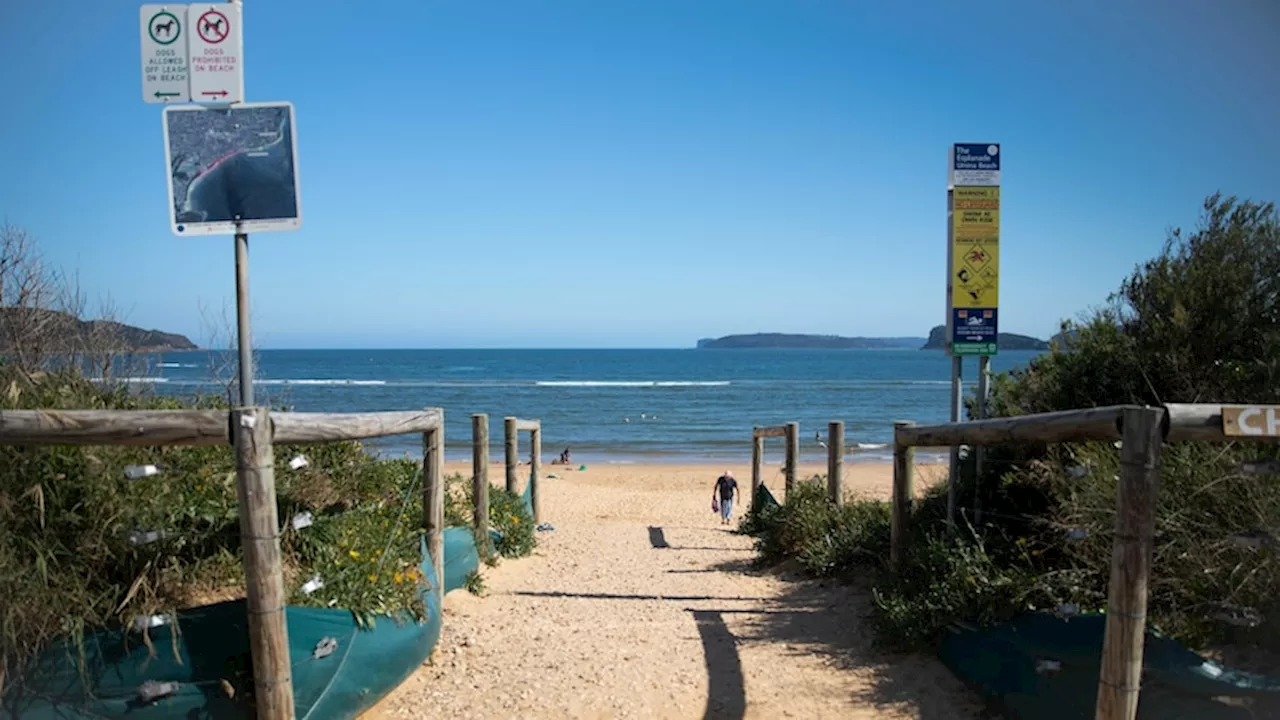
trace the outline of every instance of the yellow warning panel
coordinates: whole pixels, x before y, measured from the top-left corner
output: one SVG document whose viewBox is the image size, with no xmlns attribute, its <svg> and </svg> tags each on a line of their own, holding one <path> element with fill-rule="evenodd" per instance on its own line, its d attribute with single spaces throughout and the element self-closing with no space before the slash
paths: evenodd
<svg viewBox="0 0 1280 720">
<path fill-rule="evenodd" d="M 957 308 L 974 308 L 991 309 L 998 308 L 999 268 L 999 243 L 977 242 L 955 242 L 953 248 L 952 271 L 952 307 Z"/>
<path fill-rule="evenodd" d="M 953 242 L 998 242 L 1000 231 L 1000 187 L 966 187 L 962 186 L 953 188 Z"/>
<path fill-rule="evenodd" d="M 960 186 L 953 189 L 952 244 L 952 307 L 998 309 L 999 271 L 1000 199 L 1000 187 L 968 187 Z"/>
</svg>

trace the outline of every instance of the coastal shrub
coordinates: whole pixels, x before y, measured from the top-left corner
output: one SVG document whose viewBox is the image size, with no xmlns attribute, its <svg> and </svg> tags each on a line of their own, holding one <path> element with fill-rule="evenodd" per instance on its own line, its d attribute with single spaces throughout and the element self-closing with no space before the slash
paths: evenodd
<svg viewBox="0 0 1280 720">
<path fill-rule="evenodd" d="M 837 507 L 828 501 L 824 478 L 816 477 L 798 482 L 781 505 L 763 507 L 748 514 L 739 528 L 741 532 L 755 536 L 756 550 L 764 563 L 776 562 L 788 558 L 795 558 L 804 570 L 816 576 L 832 576 L 875 561 L 887 552 L 889 511 L 887 504 L 882 502 L 856 502 Z"/>
<path fill-rule="evenodd" d="M 531 554 L 536 545 L 535 527 L 532 516 L 521 497 L 504 489 L 493 488 L 490 493 L 489 504 L 490 526 L 502 534 L 502 538 L 496 544 L 496 552 L 503 557 L 510 558 L 526 557 Z"/>
<path fill-rule="evenodd" d="M 8 692 L 21 678 L 20 668 L 57 636 L 75 640 L 98 628 L 130 623 L 133 619 L 244 595 L 233 453 L 230 447 L 0 446 L 0 598 L 0 692 Z M 356 442 L 298 447 L 276 446 L 275 465 L 287 590 L 292 604 L 349 608 L 361 622 L 380 612 L 407 620 L 425 613 L 418 596 L 420 468 L 414 460 L 375 460 Z M 30 373 L 12 363 L 0 365 L 0 408 L 161 409 L 226 406 L 217 398 L 198 398 L 187 402 L 129 392 L 125 388 L 88 381 L 74 369 Z M 124 475 L 128 465 L 155 465 L 160 473 L 131 480 Z M 301 592 L 302 585 L 317 577 L 324 585 L 310 593 Z M 288 463 L 301 454 L 310 462 L 295 471 Z"/>
<path fill-rule="evenodd" d="M 916 506 L 904 568 L 892 577 L 883 570 L 887 539 L 887 513 L 827 506 L 817 487 L 797 491 L 784 505 L 745 519 L 763 559 L 795 558 L 813 575 L 860 573 L 871 579 L 878 640 L 903 649 L 932 644 L 952 621 L 993 622 L 1023 610 L 1047 609 L 1070 613 L 1105 609 L 1115 515 L 1119 449 L 1109 442 L 1045 446 L 988 447 L 983 475 L 978 478 L 973 453 L 962 463 L 958 487 L 961 514 L 955 534 L 946 532 L 946 490 L 932 489 Z M 1273 206 L 1214 195 L 1206 200 L 1199 230 L 1188 235 L 1173 231 L 1159 256 L 1138 266 L 1101 308 L 1079 322 L 1066 322 L 1051 351 L 994 380 L 989 410 L 996 417 L 1126 403 L 1199 402 L 1280 403 L 1280 219 Z M 1235 443 L 1166 444 L 1162 457 L 1148 616 L 1153 625 L 1196 648 L 1236 642 L 1280 649 L 1280 539 L 1280 481 L 1243 470 L 1243 463 L 1280 460 L 1276 446 Z M 979 491 L 985 516 L 978 527 L 967 524 Z"/>
</svg>

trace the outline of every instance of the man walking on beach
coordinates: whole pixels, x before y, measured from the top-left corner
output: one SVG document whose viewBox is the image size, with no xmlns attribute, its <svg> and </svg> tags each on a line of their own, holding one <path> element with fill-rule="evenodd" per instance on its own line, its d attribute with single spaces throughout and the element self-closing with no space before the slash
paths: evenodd
<svg viewBox="0 0 1280 720">
<path fill-rule="evenodd" d="M 732 513 L 734 498 L 737 487 L 737 483 L 732 474 L 732 470 L 727 470 L 716 481 L 713 491 L 713 502 L 718 494 L 719 508 L 723 525 L 729 524 Z"/>
</svg>

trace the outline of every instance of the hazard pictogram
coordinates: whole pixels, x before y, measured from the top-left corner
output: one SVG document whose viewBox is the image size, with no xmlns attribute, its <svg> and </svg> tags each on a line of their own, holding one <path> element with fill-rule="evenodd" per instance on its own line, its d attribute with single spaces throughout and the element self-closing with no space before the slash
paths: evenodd
<svg viewBox="0 0 1280 720">
<path fill-rule="evenodd" d="M 230 24 L 226 16 L 216 10 L 209 10 L 200 16 L 196 29 L 201 39 L 210 44 L 218 44 L 226 38 L 230 30 Z"/>
</svg>

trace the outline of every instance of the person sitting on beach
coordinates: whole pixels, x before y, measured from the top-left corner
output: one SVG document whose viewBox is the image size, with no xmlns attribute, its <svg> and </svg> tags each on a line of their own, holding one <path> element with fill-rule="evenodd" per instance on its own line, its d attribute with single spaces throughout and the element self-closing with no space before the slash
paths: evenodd
<svg viewBox="0 0 1280 720">
<path fill-rule="evenodd" d="M 723 475 L 717 478 L 713 491 L 713 502 L 719 495 L 719 508 L 722 520 L 722 525 L 729 524 L 731 518 L 734 498 L 737 487 L 737 483 L 734 478 L 731 470 L 726 470 Z"/>
<path fill-rule="evenodd" d="M 566 465 L 570 464 L 571 460 L 571 454 L 570 449 L 566 447 L 560 455 L 559 464 Z"/>
</svg>

